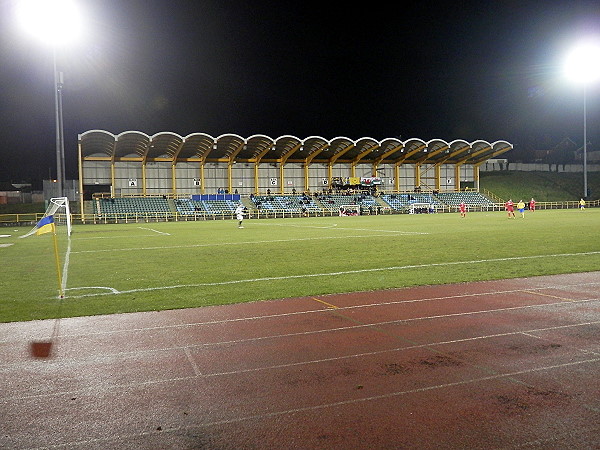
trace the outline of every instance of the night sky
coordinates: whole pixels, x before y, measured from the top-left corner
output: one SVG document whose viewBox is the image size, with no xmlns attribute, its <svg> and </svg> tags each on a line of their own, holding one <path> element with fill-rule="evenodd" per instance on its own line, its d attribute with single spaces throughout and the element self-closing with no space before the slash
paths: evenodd
<svg viewBox="0 0 600 450">
<path fill-rule="evenodd" d="M 581 146 L 583 137 L 583 89 L 563 79 L 560 65 L 568 48 L 582 35 L 600 34 L 600 1 L 415 2 L 417 7 L 385 6 L 329 2 L 339 6 L 297 1 L 111 0 L 80 1 L 86 20 L 86 39 L 59 52 L 59 67 L 65 73 L 64 118 L 67 179 L 77 178 L 77 135 L 93 128 L 117 133 L 133 129 L 150 135 L 165 130 L 184 136 L 197 131 L 214 135 L 233 133 L 246 137 L 253 134 L 333 137 L 423 139 L 507 140 L 515 146 L 514 155 L 522 155 L 569 137 Z M 52 49 L 26 34 L 14 22 L 12 0 L 0 0 L 0 181 L 37 183 L 56 174 Z M 600 85 L 588 88 L 588 134 L 592 144 L 600 138 Z"/>
</svg>

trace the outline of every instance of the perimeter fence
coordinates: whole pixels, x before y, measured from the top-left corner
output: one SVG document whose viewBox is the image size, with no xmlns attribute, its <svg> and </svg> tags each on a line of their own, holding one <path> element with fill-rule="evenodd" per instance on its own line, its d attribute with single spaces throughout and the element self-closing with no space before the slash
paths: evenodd
<svg viewBox="0 0 600 450">
<path fill-rule="evenodd" d="M 205 212 L 201 211 L 190 214 L 185 214 L 177 212 L 141 212 L 110 214 L 111 213 L 97 214 L 92 213 L 82 214 L 78 213 L 72 214 L 72 224 L 96 224 L 137 223 L 191 221 L 224 220 L 232 220 L 236 218 L 235 213 L 227 211 L 219 212 Z M 339 211 L 325 209 L 306 211 L 290 211 L 283 209 L 271 209 L 267 210 L 249 209 L 245 217 L 252 219 L 271 219 L 313 217 L 330 217 L 339 216 Z M 0 214 L 0 227 L 21 226 L 33 226 L 42 218 L 44 213 Z M 580 209 L 579 201 L 566 201 L 564 202 L 537 202 L 535 206 L 536 210 L 575 209 Z M 361 215 L 380 215 L 411 214 L 410 208 L 399 210 L 383 207 L 381 208 L 361 208 Z M 504 203 L 494 203 L 487 205 L 469 205 L 468 212 L 484 212 L 505 211 Z M 458 206 L 436 205 L 427 211 L 431 213 L 458 213 Z M 600 200 L 586 202 L 586 208 L 595 208 L 600 206 Z M 72 210 L 76 210 L 76 205 L 72 205 Z"/>
</svg>

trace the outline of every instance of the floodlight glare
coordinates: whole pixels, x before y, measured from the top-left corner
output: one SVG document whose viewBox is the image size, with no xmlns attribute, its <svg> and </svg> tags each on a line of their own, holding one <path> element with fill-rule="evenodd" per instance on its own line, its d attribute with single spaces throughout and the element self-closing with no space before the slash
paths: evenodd
<svg viewBox="0 0 600 450">
<path fill-rule="evenodd" d="M 583 86 L 583 151 L 582 155 L 583 163 L 583 198 L 588 197 L 587 162 L 587 103 L 586 92 L 589 85 L 600 78 L 600 40 L 596 38 L 591 38 L 581 42 L 573 48 L 566 58 L 564 68 L 567 77 Z"/>
<path fill-rule="evenodd" d="M 588 84 L 597 80 L 600 78 L 600 40 L 587 40 L 581 42 L 573 48 L 566 58 L 564 67 L 566 76 L 572 80 L 582 84 Z"/>
<path fill-rule="evenodd" d="M 54 76 L 55 111 L 56 133 L 57 186 L 57 197 L 65 196 L 63 190 L 65 184 L 65 166 L 64 143 L 62 103 L 63 77 L 57 66 L 57 52 L 59 48 L 63 48 L 66 44 L 73 42 L 80 37 L 82 29 L 82 18 L 79 10 L 74 0 L 17 0 L 15 14 L 23 29 L 52 47 Z"/>
<path fill-rule="evenodd" d="M 43 41 L 54 46 L 61 46 L 75 40 L 82 34 L 82 26 L 81 15 L 76 3 L 72 0 L 20 0 L 17 4 L 17 17 L 23 28 Z"/>
</svg>

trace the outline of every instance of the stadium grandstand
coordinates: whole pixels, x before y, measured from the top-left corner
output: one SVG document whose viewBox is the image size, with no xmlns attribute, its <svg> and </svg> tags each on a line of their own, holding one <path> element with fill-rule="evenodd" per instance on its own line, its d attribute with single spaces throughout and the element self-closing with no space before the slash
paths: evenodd
<svg viewBox="0 0 600 450">
<path fill-rule="evenodd" d="M 295 215 L 337 214 L 343 205 L 357 205 L 363 215 L 414 211 L 414 204 L 427 205 L 427 211 L 451 211 L 464 200 L 472 209 L 494 207 L 494 201 L 479 192 L 479 166 L 513 148 L 507 141 L 455 141 L 388 138 L 381 140 L 365 137 L 355 140 L 345 137 L 325 138 L 313 135 L 304 139 L 288 135 L 273 138 L 263 135 L 255 135 L 245 138 L 231 133 L 215 137 L 202 133 L 194 133 L 184 137 L 172 132 L 162 132 L 151 136 L 138 131 L 127 131 L 116 135 L 104 130 L 91 130 L 79 135 L 79 206 L 82 220 L 136 220 L 140 217 L 160 219 L 180 218 L 184 220 L 232 216 L 236 205 L 241 201 L 255 217 Z"/>
</svg>

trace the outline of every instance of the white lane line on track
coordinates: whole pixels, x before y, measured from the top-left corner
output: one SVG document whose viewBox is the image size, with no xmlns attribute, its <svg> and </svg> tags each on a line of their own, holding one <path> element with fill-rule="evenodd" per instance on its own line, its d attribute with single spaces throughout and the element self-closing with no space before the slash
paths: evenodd
<svg viewBox="0 0 600 450">
<path fill-rule="evenodd" d="M 534 373 L 576 366 L 583 364 L 598 362 L 600 358 L 582 361 L 565 363 L 502 374 L 497 374 L 453 382 L 440 384 L 407 390 L 397 391 L 379 395 L 302 407 L 270 412 L 262 414 L 256 414 L 196 424 L 130 434 L 124 434 L 116 436 L 69 442 L 48 447 L 35 447 L 36 449 L 77 447 L 99 443 L 119 442 L 129 438 L 136 438 L 141 436 L 158 435 L 166 433 L 178 433 L 184 431 L 196 430 L 208 427 L 238 423 L 253 420 L 262 420 L 286 415 L 317 411 L 325 409 L 386 399 L 423 392 L 496 380 Z M 177 378 L 173 381 L 185 381 L 194 377 Z"/>
<path fill-rule="evenodd" d="M 308 309 L 310 310 L 295 311 L 284 313 L 262 315 L 227 319 L 213 320 L 209 321 L 147 327 L 81 333 L 61 334 L 61 337 L 69 338 L 113 334 L 128 333 L 171 329 L 188 328 L 209 325 L 221 324 L 277 318 L 308 314 L 321 314 L 329 312 L 329 309 Z M 510 290 L 499 290 L 473 293 L 411 299 L 407 299 L 347 306 L 341 306 L 335 309 L 338 311 L 402 304 L 444 300 L 458 299 L 496 295 L 503 295 L 525 291 L 522 289 L 512 289 Z M 596 282 L 534 287 L 527 288 L 528 291 L 536 291 L 558 289 L 567 289 L 573 287 L 579 288 L 589 286 L 598 286 L 600 283 Z M 582 299 L 566 302 L 559 302 L 548 304 L 528 305 L 525 307 L 540 307 L 552 305 L 566 305 L 570 303 L 599 301 L 600 298 L 590 298 L 588 299 Z M 14 334 L 14 341 L 19 341 L 23 338 L 18 334 Z M 107 287 L 87 287 L 90 289 L 112 289 Z M 5 344 L 13 341 L 5 339 L 0 342 L 0 344 Z M 495 310 L 489 310 L 490 313 Z"/>
<path fill-rule="evenodd" d="M 205 347 L 236 344 L 266 340 L 325 333 L 372 327 L 397 323 L 437 319 L 453 317 L 460 317 L 501 312 L 560 306 L 570 306 L 574 304 L 595 302 L 600 300 L 598 297 L 593 299 L 584 299 L 572 302 L 562 302 L 519 306 L 486 310 L 472 311 L 439 315 L 425 316 L 387 321 L 373 322 L 355 325 L 298 332 L 224 341 L 204 343 L 187 347 Z M 302 312 L 236 319 L 187 324 L 139 328 L 74 334 L 61 334 L 62 339 L 75 338 L 153 331 L 159 330 L 189 328 L 198 326 L 220 324 L 239 321 L 282 317 L 300 314 L 315 313 L 330 313 L 331 309 L 321 309 Z M 531 330 L 529 331 L 552 330 L 571 327 L 570 325 Z M 572 325 L 574 326 L 600 324 L 600 320 Z M 355 308 L 356 307 L 339 307 L 336 311 Z M 0 344 L 7 344 L 12 341 L 6 340 Z M 17 337 L 16 342 L 22 339 Z M 179 347 L 167 347 L 171 348 L 181 348 Z"/>
<path fill-rule="evenodd" d="M 539 333 L 595 325 L 599 325 L 600 321 L 582 323 L 513 331 L 442 341 L 405 346 L 324 358 L 271 365 L 223 372 L 201 373 L 194 361 L 195 376 L 212 377 L 230 375 L 306 365 L 379 355 L 388 353 L 454 344 L 511 336 L 522 335 L 538 339 L 543 339 L 533 333 Z M 221 344 L 229 345 L 233 343 L 242 344 L 256 339 L 244 339 L 240 340 L 205 344 L 197 344 L 182 346 L 174 346 L 143 350 L 126 351 L 88 357 L 68 358 L 68 365 L 86 364 L 89 360 L 99 361 L 120 358 L 142 356 L 157 353 L 182 350 L 191 357 L 190 349 L 194 349 Z M 16 363 L 0 364 L 0 368 L 31 367 L 31 361 L 21 362 Z M 301 332 L 271 336 L 269 338 L 280 338 L 295 337 L 299 335 L 310 334 L 310 332 Z M 355 325 L 351 327 L 322 330 L 322 332 L 330 331 L 335 332 L 355 328 Z M 45 365 L 64 365 L 66 361 L 48 361 Z M 598 355 L 598 352 L 580 349 L 576 349 L 581 352 Z M 127 387 L 130 382 L 122 385 Z M 53 395 L 59 393 L 49 393 Z M 39 394 L 45 396 L 47 394 Z"/>
<path fill-rule="evenodd" d="M 401 391 L 392 392 L 380 395 L 329 403 L 273 412 L 211 422 L 191 426 L 191 427 L 182 427 L 182 429 L 196 428 L 200 427 L 241 422 L 241 421 L 261 419 L 302 412 L 306 412 L 347 405 L 391 398 L 403 395 L 411 394 L 452 387 L 459 386 L 512 377 L 549 370 L 575 366 L 588 363 L 600 362 L 600 357 L 586 360 L 553 365 L 494 375 L 429 386 Z M 170 429 L 166 431 L 177 431 Z"/>
<path fill-rule="evenodd" d="M 346 326 L 307 331 L 274 335 L 262 336 L 237 340 L 233 340 L 199 344 L 198 346 L 203 347 L 237 344 L 247 342 L 253 342 L 266 340 L 308 335 L 315 334 L 321 334 L 331 332 L 344 331 L 361 328 L 367 328 L 400 323 L 406 323 L 436 319 L 471 316 L 483 314 L 491 314 L 501 312 L 549 307 L 552 306 L 567 306 L 580 303 L 598 302 L 599 298 L 566 303 L 564 302 L 548 304 L 541 304 L 486 310 L 428 316 L 368 323 Z M 329 313 L 332 311 L 328 309 L 323 311 Z M 592 324 L 600 322 L 589 322 Z M 339 308 L 334 311 L 339 312 Z"/>
<path fill-rule="evenodd" d="M 218 286 L 267 281 L 272 281 L 287 280 L 301 278 L 326 277 L 364 273 L 413 269 L 421 269 L 425 268 L 475 264 L 510 261 L 562 257 L 583 256 L 587 256 L 600 254 L 600 250 L 595 252 L 567 253 L 563 254 L 541 255 L 499 258 L 463 261 L 455 261 L 436 263 L 423 264 L 362 269 L 324 273 L 294 275 L 290 275 L 275 277 L 266 277 L 250 279 L 233 280 L 217 282 L 185 284 L 134 289 L 119 291 L 120 294 L 166 290 L 212 286 Z M 93 294 L 85 294 L 68 296 L 67 298 L 79 298 L 106 295 L 112 295 L 109 293 L 97 293 Z M 73 287 L 68 290 L 77 290 L 77 287 Z"/>
<path fill-rule="evenodd" d="M 306 314 L 323 313 L 328 311 L 328 309 L 309 309 L 311 310 L 295 311 L 286 313 L 270 314 L 229 319 L 214 320 L 205 322 L 197 322 L 184 324 L 168 325 L 154 327 L 134 328 L 127 330 L 122 330 L 92 333 L 86 333 L 85 335 L 138 331 L 175 328 L 182 328 L 206 325 L 220 324 L 234 322 L 250 321 Z M 502 290 L 444 296 L 430 297 L 411 299 L 407 299 L 358 305 L 344 306 L 337 307 L 338 311 L 386 306 L 400 304 L 414 303 L 431 301 L 455 299 L 496 295 L 503 295 L 524 292 L 524 289 L 512 289 L 510 290 Z M 580 288 L 584 286 L 598 286 L 600 283 L 596 282 L 580 283 L 570 285 L 546 286 L 535 288 L 528 288 L 527 291 L 535 291 L 576 287 Z M 599 298 L 579 299 L 585 302 L 597 300 Z M 90 289 L 111 289 L 106 287 L 90 287 Z M 565 304 L 565 302 L 552 303 L 555 305 Z M 539 304 L 542 306 L 547 304 Z"/>
<path fill-rule="evenodd" d="M 399 391 L 386 394 L 345 401 L 307 407 L 306 410 L 321 409 L 325 407 L 330 407 L 391 397 L 411 393 L 422 392 L 430 390 L 496 379 L 511 377 L 518 375 L 590 363 L 600 362 L 600 358 L 593 358 L 584 360 L 534 368 L 526 370 L 507 373 L 497 374 L 461 381 L 430 386 L 403 391 Z M 136 382 L 118 385 L 107 385 L 105 391 L 113 391 L 118 388 L 124 389 L 159 384 L 198 379 L 216 375 L 203 375 L 199 376 L 176 377 L 167 379 Z M 96 386 L 90 388 L 71 391 L 64 391 L 52 393 L 37 394 L 25 396 L 17 396 L 0 400 L 0 404 L 12 401 L 36 398 L 47 398 L 51 397 L 78 394 L 83 395 L 89 391 L 97 395 L 99 388 Z M 304 408 L 276 412 L 275 415 L 297 412 L 306 409 Z M 225 375 L 254 371 L 260 369 L 247 369 L 242 371 L 225 373 Z M 233 419 L 232 422 L 250 419 L 250 417 Z M 272 414 L 267 414 L 251 417 L 268 417 Z M 228 423 L 226 422 L 211 422 L 212 425 L 219 423 Z M 297 365 L 306 363 L 294 363 Z"/>
<path fill-rule="evenodd" d="M 195 375 L 196 376 L 202 376 L 202 374 L 198 367 L 198 366 L 192 355 L 190 351 L 190 347 L 186 345 L 183 349 L 185 353 L 186 357 L 190 364 L 192 368 Z"/>
</svg>

